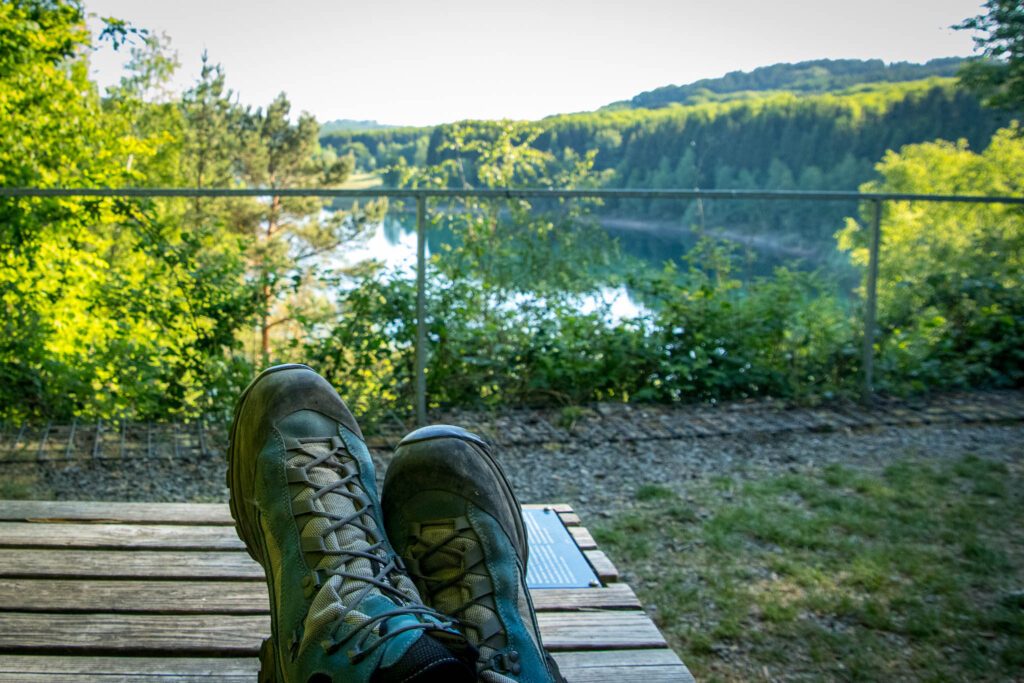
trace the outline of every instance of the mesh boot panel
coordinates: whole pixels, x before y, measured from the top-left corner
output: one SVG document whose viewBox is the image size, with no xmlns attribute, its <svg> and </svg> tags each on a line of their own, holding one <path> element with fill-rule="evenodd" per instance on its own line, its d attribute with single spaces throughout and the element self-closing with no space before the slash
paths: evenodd
<svg viewBox="0 0 1024 683">
<path fill-rule="evenodd" d="M 383 536 L 370 513 L 356 516 L 357 524 L 350 523 L 332 531 L 330 518 L 306 515 L 297 519 L 301 538 L 316 542 L 321 538 L 327 553 L 306 552 L 307 564 L 314 569 L 338 571 L 361 578 L 354 578 L 332 574 L 315 595 L 304 625 L 303 647 L 322 638 L 324 629 L 343 616 L 348 624 L 356 626 L 369 620 L 368 616 L 357 611 L 348 611 L 367 595 L 381 594 L 380 589 L 369 583 L 387 561 L 387 552 L 381 547 L 373 548 Z M 336 451 L 325 463 L 307 469 L 308 479 L 316 488 L 300 484 L 292 484 L 293 503 L 308 502 L 312 509 L 346 519 L 365 509 L 369 501 L 357 477 L 335 490 L 317 497 L 317 491 L 341 482 L 343 477 L 356 472 L 355 462 Z M 331 453 L 330 442 L 304 443 L 302 449 L 287 461 L 288 467 L 305 468 L 315 460 Z M 386 579 L 412 602 L 419 602 L 419 596 L 412 581 L 403 574 L 394 571 Z M 376 562 L 353 553 L 368 553 L 380 559 Z M 372 629 L 379 634 L 379 624 Z"/>
<path fill-rule="evenodd" d="M 480 661 L 489 661 L 497 651 L 506 647 L 507 640 L 503 629 L 495 633 L 488 633 L 501 624 L 493 601 L 491 581 L 482 562 L 467 567 L 467 558 L 480 551 L 480 545 L 475 533 L 468 529 L 457 531 L 453 519 L 422 524 L 416 545 L 410 547 L 407 555 L 418 558 L 420 577 L 424 580 L 423 589 L 429 593 L 432 606 L 444 613 L 458 618 L 469 641 L 480 650 Z M 481 582 L 486 582 L 487 594 L 474 599 L 474 593 L 479 591 Z"/>
</svg>

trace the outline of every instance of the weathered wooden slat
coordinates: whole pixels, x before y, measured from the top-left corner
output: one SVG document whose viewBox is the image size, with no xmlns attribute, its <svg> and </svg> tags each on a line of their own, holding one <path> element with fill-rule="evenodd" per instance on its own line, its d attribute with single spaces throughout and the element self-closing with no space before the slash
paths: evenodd
<svg viewBox="0 0 1024 683">
<path fill-rule="evenodd" d="M 57 677 L 51 674 L 19 673 L 3 674 L 3 680 L 7 683 L 88 683 L 143 683 L 156 681 L 163 683 L 250 683 L 257 678 L 255 674 L 237 675 L 184 675 L 156 676 L 136 674 L 61 674 Z"/>
<path fill-rule="evenodd" d="M 214 655 L 255 655 L 264 636 L 270 632 L 270 617 L 262 615 L 181 615 L 90 614 L 62 614 L 58 620 L 47 614 L 8 612 L 0 614 L 0 649 L 14 653 L 20 651 L 67 653 L 77 652 L 176 653 L 198 653 Z"/>
<path fill-rule="evenodd" d="M 0 521 L 16 521 L 41 520 L 170 524 L 233 525 L 228 506 L 224 504 L 172 503 L 143 503 L 0 500 Z"/>
<path fill-rule="evenodd" d="M 614 565 L 604 552 L 596 549 L 594 550 L 585 550 L 584 554 L 602 583 L 612 583 L 619 581 L 619 575 L 617 570 Z"/>
<path fill-rule="evenodd" d="M 561 674 L 573 683 L 693 683 L 694 679 L 686 667 L 681 665 L 677 666 L 665 666 L 629 667 L 608 667 L 598 668 L 590 667 L 581 669 L 565 668 L 560 667 Z M 107 683 L 106 679 L 101 679 L 102 683 Z"/>
<path fill-rule="evenodd" d="M 58 620 L 46 613 L 0 612 L 0 649 L 8 652 L 111 653 L 121 651 L 126 653 L 181 654 L 255 655 L 270 628 L 270 618 L 262 615 L 184 615 L 94 614 L 62 614 Z M 662 648 L 666 646 L 664 639 L 643 611 L 609 611 L 605 612 L 550 612 L 537 614 L 543 640 L 550 651 Z"/>
<path fill-rule="evenodd" d="M 587 528 L 580 526 L 567 528 L 577 545 L 581 550 L 586 550 L 597 549 L 597 543 Z"/>
<path fill-rule="evenodd" d="M 66 657 L 50 655 L 0 655 L 0 674 L 40 674 L 44 673 L 61 674 L 149 676 L 157 677 L 168 676 L 246 676 L 251 681 L 259 671 L 259 660 L 254 657 L 216 657 L 206 658 L 172 657 L 94 657 L 86 656 Z"/>
<path fill-rule="evenodd" d="M 678 656 L 669 648 L 657 649 L 624 650 L 604 651 L 571 651 L 559 652 L 554 656 L 560 667 L 565 667 L 574 669 L 597 668 L 613 666 L 626 667 L 642 667 L 669 666 L 683 664 Z"/>
<path fill-rule="evenodd" d="M 613 583 L 606 587 L 598 588 L 558 589 L 534 589 L 530 592 L 536 611 L 566 611 L 604 609 L 640 609 L 641 605 L 632 588 L 627 584 Z"/>
<path fill-rule="evenodd" d="M 186 681 L 252 681 L 258 672 L 259 664 L 256 658 L 93 657 L 24 656 L 0 656 L 0 675 L 5 679 L 19 682 L 53 680 L 57 674 L 60 681 L 88 681 L 139 683 L 144 680 L 158 680 L 162 683 L 182 683 Z M 575 683 L 605 682 L 628 683 L 690 683 L 693 679 L 689 672 L 674 653 L 667 649 L 648 649 L 605 652 L 562 652 L 553 654 L 563 674 Z"/>
<path fill-rule="evenodd" d="M 694 679 L 686 667 L 674 652 L 666 648 L 658 649 L 606 651 L 574 652 L 560 652 L 553 655 L 563 675 L 573 683 L 595 683 L 599 682 L 632 683 L 693 683 Z"/>
<path fill-rule="evenodd" d="M 537 613 L 537 619 L 545 646 L 551 651 L 627 649 L 640 648 L 662 648 L 667 646 L 663 636 L 643 611 L 622 611 L 621 612 Z"/>
<path fill-rule="evenodd" d="M 578 515 L 572 512 L 568 512 L 564 513 L 558 513 L 561 520 L 567 527 L 578 526 L 582 523 Z"/>
<path fill-rule="evenodd" d="M 130 578 L 189 579 L 264 579 L 263 569 L 245 553 L 236 551 L 161 551 L 139 550 L 126 551 L 31 549 L 3 549 L 0 553 L 0 577 L 47 578 L 52 579 L 75 578 Z"/>
<path fill-rule="evenodd" d="M 76 501 L 40 501 L 0 500 L 0 521 L 17 521 L 36 520 L 110 522 L 156 524 L 218 525 L 233 526 L 233 522 L 227 504 L 185 503 L 143 503 Z M 539 504 L 529 504 L 521 507 L 537 509 L 550 508 L 559 513 L 562 520 L 571 525 L 579 525 L 579 518 L 568 504 L 543 505 Z"/>
<path fill-rule="evenodd" d="M 92 580 L 0 579 L 0 611 L 46 612 L 61 613 L 86 612 L 180 614 L 267 614 L 269 609 L 267 591 L 263 581 L 188 581 Z M 639 609 L 641 604 L 628 584 L 614 584 L 608 588 L 590 589 L 537 589 L 530 592 L 537 611 L 569 611 L 603 609 Z"/>
<path fill-rule="evenodd" d="M 244 549 L 244 545 L 238 537 L 233 527 L 220 526 L 110 524 L 7 522 L 0 525 L 0 546 L 11 547 L 56 547 L 110 549 L 125 548 L 181 550 L 227 550 Z"/>
<path fill-rule="evenodd" d="M 0 611 L 67 613 L 90 613 L 217 614 L 269 614 L 269 604 L 265 583 L 255 581 L 201 581 L 69 580 L 55 581 L 44 579 L 0 579 Z"/>
</svg>

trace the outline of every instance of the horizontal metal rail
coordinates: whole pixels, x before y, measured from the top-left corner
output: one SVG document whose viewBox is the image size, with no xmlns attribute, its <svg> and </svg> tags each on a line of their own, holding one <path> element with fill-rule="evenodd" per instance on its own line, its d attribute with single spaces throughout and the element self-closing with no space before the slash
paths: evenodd
<svg viewBox="0 0 1024 683">
<path fill-rule="evenodd" d="M 712 199 L 737 200 L 870 202 L 871 208 L 871 228 L 863 348 L 864 396 L 868 401 L 873 393 L 874 333 L 876 311 L 878 264 L 881 236 L 881 203 L 888 201 L 900 201 L 1024 205 L 1024 196 L 995 196 L 829 191 L 660 189 L 565 189 L 529 188 L 475 189 L 416 188 L 327 189 L 319 188 L 25 188 L 0 187 L 0 198 L 79 197 L 121 198 L 130 197 L 311 197 L 334 198 L 407 198 L 417 201 L 417 314 L 416 373 L 415 383 L 417 420 L 420 425 L 426 424 L 425 368 L 426 360 L 424 257 L 426 200 L 430 198 L 443 199 L 467 198 L 512 199 L 647 199 L 677 200 Z"/>
<path fill-rule="evenodd" d="M 365 189 L 273 188 L 217 189 L 195 188 L 22 188 L 0 187 L 0 197 L 304 197 L 345 198 L 387 197 L 404 198 L 504 198 L 519 199 L 542 198 L 561 199 L 582 198 L 667 199 L 687 200 L 692 199 L 850 201 L 908 201 L 1007 204 L 1024 204 L 1024 197 L 895 193 L 866 193 L 847 191 L 722 190 L 680 189 L 648 190 L 640 189 L 519 189 L 372 188 Z"/>
</svg>

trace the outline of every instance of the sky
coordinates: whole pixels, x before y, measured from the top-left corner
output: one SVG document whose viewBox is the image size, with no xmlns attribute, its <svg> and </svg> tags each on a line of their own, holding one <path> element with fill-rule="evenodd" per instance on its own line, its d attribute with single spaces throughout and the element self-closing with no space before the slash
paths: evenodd
<svg viewBox="0 0 1024 683">
<path fill-rule="evenodd" d="M 970 55 L 974 47 L 969 33 L 948 27 L 980 12 L 980 1 L 960 0 L 523 0 L 500 2 L 485 0 L 193 0 L 84 0 L 87 13 L 128 20 L 138 27 L 169 35 L 181 65 L 172 86 L 179 91 L 196 81 L 202 50 L 225 69 L 228 85 L 245 105 L 266 106 L 283 90 L 296 111 L 310 111 L 321 121 L 345 118 L 403 125 L 432 125 L 464 119 L 535 119 L 554 114 L 591 110 L 663 85 L 686 83 L 777 63 L 826 58 L 848 58 L 919 62 L 938 57 Z M 106 47 L 92 55 L 94 76 L 102 87 L 119 80 L 124 54 Z"/>
</svg>

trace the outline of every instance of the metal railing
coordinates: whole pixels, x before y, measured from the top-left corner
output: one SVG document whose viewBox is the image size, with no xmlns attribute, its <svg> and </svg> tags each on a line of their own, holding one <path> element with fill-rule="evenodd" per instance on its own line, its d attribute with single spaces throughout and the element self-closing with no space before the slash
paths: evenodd
<svg viewBox="0 0 1024 683">
<path fill-rule="evenodd" d="M 845 201 L 870 202 L 872 209 L 863 345 L 864 397 L 869 400 L 873 392 L 874 350 L 874 332 L 877 310 L 877 285 L 881 236 L 881 213 L 883 201 L 904 201 L 1024 205 L 1024 197 L 821 191 L 717 190 L 685 189 L 643 190 L 629 189 L 468 189 L 308 189 L 302 188 L 252 189 L 151 188 L 0 188 L 0 197 L 172 197 L 183 198 L 206 197 L 291 197 L 415 199 L 417 208 L 417 308 L 415 386 L 417 424 L 426 424 L 426 346 L 425 299 L 426 203 L 427 198 L 554 199 L 635 199 L 702 200 L 706 199 L 796 201 Z"/>
</svg>

